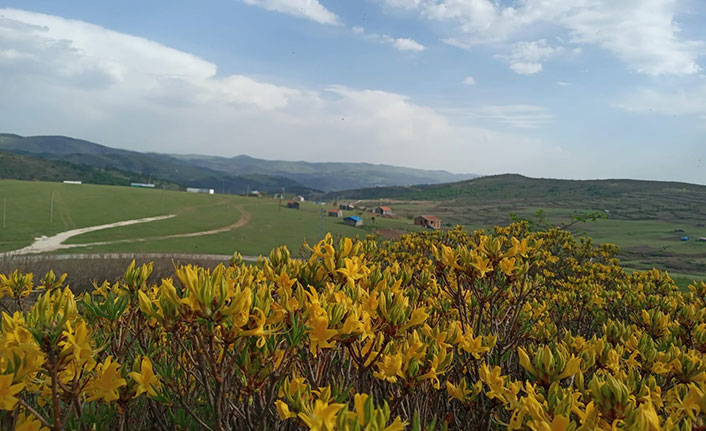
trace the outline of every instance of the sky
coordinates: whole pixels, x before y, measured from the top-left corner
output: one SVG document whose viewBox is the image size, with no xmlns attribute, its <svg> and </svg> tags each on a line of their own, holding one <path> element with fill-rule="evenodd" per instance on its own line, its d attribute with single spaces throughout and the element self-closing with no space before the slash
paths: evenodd
<svg viewBox="0 0 706 431">
<path fill-rule="evenodd" d="M 241 154 L 279 160 L 368 162 L 484 175 L 506 173 L 571 179 L 622 178 L 669 180 L 706 184 L 706 3 L 702 0 L 126 0 L 118 2 L 87 0 L 0 0 L 0 132 L 28 135 L 67 135 L 114 147 L 142 151 L 207 154 L 229 157 Z"/>
</svg>

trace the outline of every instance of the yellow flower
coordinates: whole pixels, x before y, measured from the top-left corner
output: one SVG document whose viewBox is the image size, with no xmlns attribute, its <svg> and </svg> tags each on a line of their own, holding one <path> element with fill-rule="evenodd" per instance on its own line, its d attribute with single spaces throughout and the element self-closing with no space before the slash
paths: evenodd
<svg viewBox="0 0 706 431">
<path fill-rule="evenodd" d="M 506 276 L 510 276 L 512 275 L 516 260 L 515 258 L 505 258 L 500 261 L 499 265 L 500 269 L 504 272 Z"/>
<path fill-rule="evenodd" d="M 375 377 L 394 383 L 398 380 L 396 376 L 402 377 L 404 376 L 401 369 L 402 365 L 402 356 L 399 352 L 394 355 L 384 355 L 381 361 L 377 361 L 378 372 L 374 373 Z"/>
<path fill-rule="evenodd" d="M 13 377 L 12 373 L 5 375 L 0 375 L 0 410 L 5 410 L 9 411 L 13 410 L 18 400 L 14 395 L 20 392 L 25 387 L 24 383 L 18 383 L 12 386 Z"/>
<path fill-rule="evenodd" d="M 473 267 L 480 273 L 480 278 L 484 278 L 485 274 L 493 270 L 492 264 L 491 264 L 490 260 L 479 255 L 471 265 Z"/>
<path fill-rule="evenodd" d="M 396 417 L 392 424 L 391 424 L 385 428 L 384 429 L 383 431 L 403 431 L 406 425 L 407 424 L 402 422 L 399 416 L 397 417 Z"/>
<path fill-rule="evenodd" d="M 122 378 L 118 368 L 120 364 L 112 362 L 112 357 L 108 355 L 105 362 L 97 366 L 97 374 L 86 387 L 86 391 L 89 396 L 88 399 L 90 401 L 102 399 L 106 402 L 117 400 L 119 398 L 118 389 L 126 385 L 126 381 Z"/>
<path fill-rule="evenodd" d="M 365 268 L 360 264 L 358 259 L 345 258 L 344 261 L 345 268 L 338 268 L 337 272 L 345 276 L 347 280 L 351 285 L 355 284 L 355 281 L 363 276 Z"/>
<path fill-rule="evenodd" d="M 339 334 L 344 335 L 348 335 L 354 333 L 360 333 L 364 331 L 364 325 L 360 320 L 358 316 L 357 312 L 353 311 L 353 312 L 349 314 L 345 321 L 343 326 L 338 332 Z"/>
<path fill-rule="evenodd" d="M 336 335 L 337 331 L 333 329 L 328 329 L 328 318 L 325 312 L 310 317 L 309 324 L 312 328 L 312 329 L 309 335 L 310 341 L 310 350 L 313 356 L 317 357 L 317 347 L 322 348 L 329 348 L 334 346 L 333 342 L 329 341 L 331 337 Z"/>
<path fill-rule="evenodd" d="M 431 362 L 429 371 L 423 375 L 419 376 L 419 380 L 424 380 L 428 379 L 431 380 L 435 388 L 438 389 L 440 384 L 438 376 L 439 372 L 438 368 L 443 365 L 447 362 L 451 360 L 451 357 L 447 359 L 447 355 L 446 350 L 442 349 L 438 353 L 434 355 Z M 452 352 L 451 356 L 454 354 Z"/>
<path fill-rule="evenodd" d="M 483 337 L 481 336 L 474 337 L 470 333 L 463 337 L 459 337 L 458 341 L 459 345 L 465 352 L 470 353 L 477 359 L 480 359 L 481 355 L 489 351 L 491 347 L 495 344 L 495 340 L 491 338 L 492 343 L 491 346 L 483 346 Z"/>
<path fill-rule="evenodd" d="M 79 365 L 87 364 L 89 368 L 92 368 L 95 363 L 93 356 L 93 350 L 91 346 L 91 338 L 85 321 L 82 320 L 77 326 L 74 331 L 69 321 L 67 324 L 67 328 L 64 332 L 65 340 L 59 343 L 60 347 L 63 347 L 62 354 L 71 355 L 73 360 Z"/>
<path fill-rule="evenodd" d="M 277 400 L 275 403 L 276 408 L 279 416 L 281 420 L 285 420 L 287 419 L 296 417 L 296 414 L 290 412 L 288 405 L 281 400 Z"/>
<path fill-rule="evenodd" d="M 316 399 L 313 410 L 306 412 L 299 413 L 298 417 L 308 426 L 310 431 L 332 431 L 335 429 L 336 415 L 344 406 L 343 404 L 328 404 L 328 402 Z"/>
<path fill-rule="evenodd" d="M 143 357 L 141 363 L 141 368 L 139 373 L 134 371 L 129 373 L 129 375 L 137 384 L 135 398 L 145 392 L 152 397 L 157 396 L 156 391 L 161 388 L 161 383 L 158 377 L 154 372 L 151 360 L 147 357 Z"/>
<path fill-rule="evenodd" d="M 657 414 L 651 401 L 648 401 L 642 404 L 638 407 L 637 414 L 635 421 L 636 429 L 648 431 L 658 431 L 662 429 L 660 426 L 659 418 Z"/>
<path fill-rule="evenodd" d="M 451 397 L 456 399 L 462 402 L 464 402 L 467 395 L 471 393 L 471 391 L 467 389 L 466 384 L 466 380 L 462 379 L 457 386 L 448 381 L 446 383 L 446 388 L 448 393 Z"/>
<path fill-rule="evenodd" d="M 354 405 L 357 417 L 360 425 L 364 426 L 366 425 L 365 416 L 365 404 L 370 395 L 367 394 L 354 394 Z"/>
<path fill-rule="evenodd" d="M 420 307 L 415 309 L 411 314 L 408 322 L 401 326 L 399 330 L 405 330 L 413 326 L 418 325 L 422 323 L 428 318 L 428 314 L 426 312 L 424 307 Z"/>
<path fill-rule="evenodd" d="M 572 376 L 576 374 L 580 371 L 580 367 L 581 359 L 577 358 L 572 355 L 567 362 L 563 372 L 557 377 L 560 379 L 564 379 L 568 377 Z"/>
<path fill-rule="evenodd" d="M 551 424 L 550 429 L 552 431 L 566 431 L 570 428 L 568 428 L 570 422 L 569 421 L 566 417 L 560 415 L 556 415 L 558 416 L 555 416 Z"/>
<path fill-rule="evenodd" d="M 498 365 L 491 369 L 485 362 L 480 366 L 479 373 L 479 377 L 490 389 L 487 393 L 488 398 L 496 398 L 501 401 L 505 401 L 504 391 L 505 393 L 504 380 L 501 374 L 501 369 Z"/>
<path fill-rule="evenodd" d="M 29 415 L 25 415 L 23 412 L 18 415 L 17 422 L 15 427 L 15 431 L 48 431 L 48 428 L 42 426 L 42 423 L 38 419 L 33 416 Z"/>
</svg>

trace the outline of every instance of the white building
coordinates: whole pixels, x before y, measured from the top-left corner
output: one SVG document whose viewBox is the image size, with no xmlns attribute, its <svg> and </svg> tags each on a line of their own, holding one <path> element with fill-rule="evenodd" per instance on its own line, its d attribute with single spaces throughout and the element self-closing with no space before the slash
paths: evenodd
<svg viewBox="0 0 706 431">
<path fill-rule="evenodd" d="M 188 188 L 187 187 L 186 192 L 195 193 L 202 193 L 209 194 L 213 195 L 215 193 L 214 189 L 204 188 Z"/>
</svg>

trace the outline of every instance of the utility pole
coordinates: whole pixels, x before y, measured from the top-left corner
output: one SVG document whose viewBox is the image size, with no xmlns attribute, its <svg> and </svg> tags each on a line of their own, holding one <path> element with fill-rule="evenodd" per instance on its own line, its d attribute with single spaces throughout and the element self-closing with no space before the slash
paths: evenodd
<svg viewBox="0 0 706 431">
<path fill-rule="evenodd" d="M 54 196 L 54 192 L 51 192 L 50 205 L 50 225 L 53 225 L 53 208 Z"/>
<path fill-rule="evenodd" d="M 325 210 L 323 208 L 320 210 L 319 229 L 319 239 L 323 239 L 323 218 Z"/>
<path fill-rule="evenodd" d="M 284 187 L 282 187 L 281 192 L 279 199 L 279 204 L 278 211 L 282 210 L 281 209 L 283 196 L 284 196 Z"/>
</svg>

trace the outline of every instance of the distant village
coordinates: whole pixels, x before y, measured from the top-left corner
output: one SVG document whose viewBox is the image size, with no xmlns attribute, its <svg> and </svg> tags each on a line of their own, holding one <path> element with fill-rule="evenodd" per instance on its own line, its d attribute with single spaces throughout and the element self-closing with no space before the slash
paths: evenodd
<svg viewBox="0 0 706 431">
<path fill-rule="evenodd" d="M 392 208 L 388 206 L 381 205 L 370 209 L 363 206 L 357 206 L 353 203 L 340 203 L 337 208 L 332 208 L 328 210 L 328 216 L 331 217 L 341 218 L 343 223 L 354 227 L 358 227 L 364 224 L 363 218 L 358 215 L 353 215 L 345 216 L 344 211 L 349 211 L 370 212 L 376 216 L 387 217 L 395 217 Z M 442 228 L 442 223 L 439 217 L 432 215 L 417 215 L 414 219 L 414 224 L 423 227 L 434 230 L 438 230 Z M 306 200 L 303 196 L 298 195 L 287 201 L 286 207 L 290 209 L 300 209 L 301 204 Z M 194 188 L 188 187 L 185 192 L 193 193 L 216 194 L 213 188 Z M 244 196 L 260 198 L 265 195 L 257 190 L 249 190 Z M 131 183 L 131 187 L 144 188 L 153 188 L 156 186 L 151 183 Z M 278 193 L 273 195 L 273 199 L 283 199 L 284 195 Z M 81 181 L 63 181 L 66 183 L 77 184 L 81 184 Z M 322 205 L 326 204 L 318 200 L 317 204 Z"/>
<path fill-rule="evenodd" d="M 371 208 L 361 206 L 357 206 L 352 202 L 338 204 L 338 208 L 332 208 L 328 210 L 328 216 L 331 217 L 341 218 L 343 223 L 354 227 L 358 227 L 364 224 L 363 218 L 358 215 L 351 215 L 345 216 L 344 211 L 357 211 L 360 213 L 368 212 L 374 215 L 372 219 L 374 221 L 374 216 L 395 218 L 391 207 L 382 205 Z M 442 222 L 440 218 L 434 215 L 416 215 L 413 220 L 415 225 L 434 230 L 438 230 L 442 228 Z M 286 207 L 290 209 L 294 209 L 298 210 L 305 199 L 302 195 L 297 195 L 286 202 Z M 185 192 L 193 193 L 216 194 L 213 188 L 194 188 L 188 187 Z M 256 198 L 260 198 L 265 195 L 257 190 L 249 190 L 244 196 Z M 153 188 L 156 186 L 151 183 L 132 183 L 130 186 L 140 188 Z M 285 198 L 284 194 L 276 193 L 272 198 L 281 200 Z M 64 183 L 71 184 L 81 184 L 81 181 L 64 181 Z M 325 205 L 324 202 L 319 201 L 315 203 L 321 205 Z M 706 238 L 699 239 L 706 241 Z"/>
<path fill-rule="evenodd" d="M 349 211 L 370 212 L 376 216 L 385 217 L 395 217 L 392 210 L 389 206 L 380 205 L 371 209 L 361 206 L 356 207 L 356 204 L 349 202 L 338 204 L 338 208 L 330 208 L 327 215 L 330 217 L 342 218 L 344 224 L 356 227 L 364 225 L 363 218 L 358 215 L 353 215 L 345 216 L 344 211 Z M 414 224 L 431 229 L 441 229 L 441 218 L 431 215 L 419 215 L 414 218 Z M 292 209 L 300 209 L 301 204 L 305 199 L 303 196 L 299 195 L 287 202 L 286 207 Z M 322 205 L 326 203 L 318 201 L 317 204 Z"/>
</svg>

